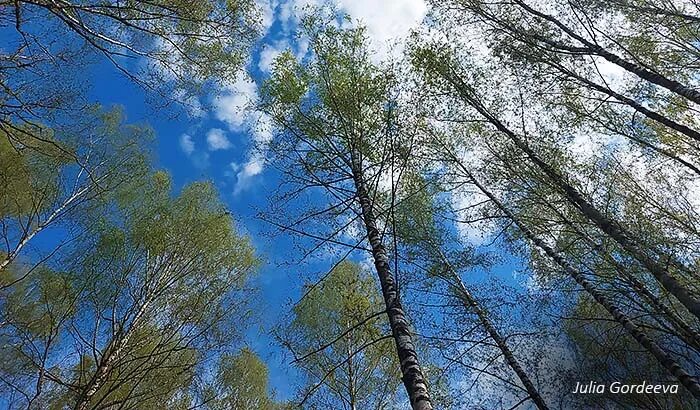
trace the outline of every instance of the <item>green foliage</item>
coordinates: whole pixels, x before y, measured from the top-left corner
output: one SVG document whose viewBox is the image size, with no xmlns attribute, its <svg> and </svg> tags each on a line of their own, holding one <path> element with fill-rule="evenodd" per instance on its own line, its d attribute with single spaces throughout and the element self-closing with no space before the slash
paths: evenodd
<svg viewBox="0 0 700 410">
<path fill-rule="evenodd" d="M 120 195 L 116 214 L 96 226 L 93 235 L 98 241 L 87 249 L 81 249 L 81 282 L 86 289 L 84 310 L 107 313 L 114 302 L 125 304 L 116 317 L 126 334 L 112 337 L 112 343 L 125 343 L 125 355 L 117 358 L 109 379 L 101 386 L 94 400 L 101 400 L 100 395 L 107 395 L 109 400 L 136 400 L 141 392 L 147 393 L 155 408 L 175 400 L 176 396 L 189 387 L 197 365 L 213 348 L 233 342 L 239 334 L 245 314 L 231 315 L 232 309 L 244 309 L 245 297 L 237 292 L 244 287 L 258 263 L 247 238 L 237 234 L 230 215 L 221 202 L 215 189 L 208 183 L 194 183 L 187 186 L 175 197 L 170 196 L 170 179 L 164 172 L 158 172 L 140 185 L 143 189 L 130 197 Z M 121 374 L 137 374 L 145 368 L 149 369 L 136 385 L 131 378 L 122 378 Z M 142 296 L 132 302 L 126 292 L 132 288 Z"/>
<path fill-rule="evenodd" d="M 402 178 L 400 190 L 394 212 L 394 227 L 401 242 L 407 245 L 416 245 L 427 238 L 434 238 L 438 237 L 436 216 L 438 212 L 436 198 L 439 194 L 439 187 L 419 174 L 408 171 Z"/>
<path fill-rule="evenodd" d="M 317 383 L 327 371 L 331 373 L 323 383 L 325 387 L 317 400 L 331 400 L 327 403 L 353 402 L 359 408 L 389 408 L 394 393 L 400 382 L 392 339 L 379 340 L 388 330 L 382 313 L 367 320 L 372 314 L 381 313 L 383 304 L 377 295 L 377 286 L 370 276 L 355 263 L 342 262 L 320 283 L 312 289 L 307 286 L 308 294 L 294 309 L 294 319 L 283 331 L 285 344 L 298 356 L 315 351 L 321 346 L 333 342 L 330 346 L 308 357 L 299 363 L 301 370 L 306 373 L 311 384 Z"/>
<path fill-rule="evenodd" d="M 283 106 L 291 106 L 298 105 L 304 95 L 308 90 L 308 81 L 305 77 L 306 74 L 294 55 L 289 51 L 285 51 L 273 61 L 273 74 L 266 81 L 263 86 L 263 93 L 269 98 Z"/>
<path fill-rule="evenodd" d="M 115 4 L 88 4 L 83 1 L 66 2 L 59 7 L 46 3 L 19 2 L 1 11 L 4 17 L 22 15 L 17 27 L 21 35 L 17 40 L 19 60 L 24 62 L 25 67 L 8 58 L 9 68 L 19 68 L 18 78 L 29 69 L 58 79 L 59 74 L 73 68 L 82 69 L 86 61 L 70 55 L 77 49 L 85 53 L 105 57 L 132 80 L 155 89 L 165 83 L 187 93 L 196 91 L 206 81 L 213 79 L 227 81 L 235 77 L 244 61 L 249 48 L 258 34 L 261 23 L 261 11 L 255 2 L 248 0 L 208 0 L 199 2 L 160 0 L 144 2 L 131 1 Z M 124 57 L 144 59 L 139 68 L 134 68 L 119 61 Z M 38 56 L 25 56 L 27 44 L 33 41 L 37 43 Z M 65 56 L 60 67 L 55 66 L 52 59 L 61 55 Z M 41 31 L 43 26 L 50 27 L 52 31 Z"/>
<path fill-rule="evenodd" d="M 332 18 L 318 10 L 302 21 L 302 33 L 310 38 L 313 56 L 302 65 L 290 52 L 284 53 L 275 60 L 272 74 L 262 87 L 261 109 L 271 115 L 276 124 L 287 131 L 282 139 L 272 146 L 282 155 L 290 145 L 297 147 L 296 143 L 311 144 L 316 148 L 304 155 L 310 169 L 330 172 L 327 153 L 339 156 L 350 156 L 350 151 L 356 150 L 369 160 L 379 160 L 375 147 L 386 131 L 388 112 L 393 106 L 388 96 L 394 81 L 390 72 L 372 63 L 367 48 L 368 41 L 364 28 L 336 28 L 332 22 Z"/>
<path fill-rule="evenodd" d="M 14 288 L 5 301 L 3 314 L 10 318 L 14 325 L 22 328 L 30 338 L 45 339 L 55 336 L 66 319 L 72 317 L 77 312 L 74 303 L 76 296 L 76 290 L 72 282 L 71 274 L 64 272 L 55 272 L 42 265 L 31 275 L 31 280 L 23 282 Z"/>
<path fill-rule="evenodd" d="M 18 127 L 8 131 L 0 128 L 0 184 L 3 188 L 0 192 L 0 218 L 24 216 L 31 213 L 44 211 L 49 207 L 59 194 L 59 170 L 73 159 L 59 141 L 55 141 L 49 130 L 42 128 Z"/>
<path fill-rule="evenodd" d="M 175 197 L 171 191 L 170 177 L 163 171 L 146 176 L 132 174 L 84 210 L 79 225 L 86 233 L 65 252 L 64 264 L 72 269 L 71 273 L 54 272 L 42 266 L 29 272 L 26 279 L 14 285 L 3 306 L 2 348 L 8 354 L 8 367 L 0 370 L 17 383 L 44 384 L 43 391 L 38 391 L 36 402 L 47 408 L 73 407 L 78 400 L 95 403 L 138 403 L 139 408 L 188 407 L 195 400 L 190 395 L 199 366 L 215 349 L 235 343 L 245 326 L 247 297 L 253 294 L 244 287 L 259 264 L 247 237 L 238 234 L 231 217 L 211 183 L 199 182 L 188 185 Z M 52 374 L 60 383 L 45 378 L 39 369 L 49 363 L 57 365 Z M 46 352 L 39 355 L 34 348 L 42 345 Z M 83 395 L 94 388 L 90 397 Z"/>
<path fill-rule="evenodd" d="M 215 410 L 220 409 L 240 410 L 247 409 L 273 410 L 279 408 L 270 396 L 268 384 L 268 369 L 264 362 L 249 348 L 244 348 L 234 355 L 227 354 L 221 357 L 217 373 L 216 382 L 218 390 L 218 396 L 211 407 Z"/>
</svg>

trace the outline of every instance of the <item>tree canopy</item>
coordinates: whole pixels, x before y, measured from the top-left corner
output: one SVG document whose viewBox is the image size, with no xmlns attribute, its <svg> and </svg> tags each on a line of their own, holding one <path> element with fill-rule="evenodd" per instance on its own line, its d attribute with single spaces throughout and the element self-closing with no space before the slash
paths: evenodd
<svg viewBox="0 0 700 410">
<path fill-rule="evenodd" d="M 383 35 L 400 29 L 388 15 L 362 20 L 345 12 L 358 9 L 346 2 L 206 1 L 91 2 L 62 0 L 0 1 L 0 129 L 0 405 L 13 409 L 359 409 L 694 408 L 700 398 L 700 76 L 700 6 L 693 1 L 599 0 L 548 1 L 416 0 L 428 13 L 390 47 Z M 411 13 L 408 3 L 397 3 L 397 16 Z M 111 107 L 122 92 L 128 105 Z M 117 75 L 125 85 L 104 85 Z"/>
</svg>

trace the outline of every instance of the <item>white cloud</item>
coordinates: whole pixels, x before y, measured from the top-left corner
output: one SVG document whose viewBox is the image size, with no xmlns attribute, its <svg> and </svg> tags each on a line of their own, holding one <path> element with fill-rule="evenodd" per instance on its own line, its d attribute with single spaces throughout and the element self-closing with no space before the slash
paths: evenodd
<svg viewBox="0 0 700 410">
<path fill-rule="evenodd" d="M 242 165 L 236 164 L 231 167 L 238 171 L 236 185 L 234 192 L 236 194 L 252 186 L 251 182 L 254 177 L 263 171 L 268 144 L 272 139 L 272 125 L 269 117 L 264 114 L 259 112 L 255 112 L 250 114 L 249 123 L 249 130 L 252 134 L 253 140 L 253 146 L 248 155 L 247 161 Z"/>
<path fill-rule="evenodd" d="M 256 143 L 267 144 L 272 140 L 272 131 L 273 127 L 270 117 L 262 113 L 257 113 L 257 117 L 252 125 L 253 136 Z"/>
<path fill-rule="evenodd" d="M 324 0 L 294 0 L 286 2 L 280 6 L 279 18 L 288 30 L 290 24 L 298 21 L 299 17 L 303 14 L 304 10 L 309 7 L 318 6 L 322 4 Z"/>
<path fill-rule="evenodd" d="M 258 175 L 262 171 L 263 167 L 263 161 L 262 157 L 256 156 L 252 156 L 243 167 L 243 169 L 241 172 L 243 177 L 248 177 Z"/>
<path fill-rule="evenodd" d="M 256 0 L 256 4 L 260 13 L 260 25 L 262 29 L 262 35 L 266 34 L 274 22 L 274 14 L 277 7 L 278 2 L 274 0 Z"/>
<path fill-rule="evenodd" d="M 303 60 L 307 53 L 310 45 L 309 39 L 306 37 L 301 37 L 297 40 L 296 45 L 296 50 L 295 54 L 297 59 L 299 60 Z"/>
<path fill-rule="evenodd" d="M 256 83 L 247 75 L 241 75 L 235 83 L 224 85 L 222 94 L 216 97 L 213 102 L 215 113 L 217 119 L 226 123 L 231 130 L 240 131 L 242 127 L 249 119 L 252 106 L 257 99 L 258 95 Z"/>
<path fill-rule="evenodd" d="M 209 150 L 213 151 L 218 150 L 226 150 L 231 148 L 231 144 L 225 134 L 223 130 L 217 128 L 213 128 L 208 132 L 206 137 L 209 149 Z"/>
<path fill-rule="evenodd" d="M 574 361 L 575 357 L 564 338 L 546 333 L 535 335 L 527 335 L 527 342 L 523 342 L 523 336 L 511 338 L 510 348 L 513 353 L 534 383 L 546 402 L 562 404 L 560 408 L 576 408 L 571 401 L 570 386 L 568 385 L 577 372 L 578 366 Z M 471 408 L 516 408 L 532 409 L 534 405 L 517 406 L 523 398 L 522 391 L 507 388 L 503 381 L 519 386 L 524 390 L 522 383 L 513 373 L 505 359 L 501 356 L 494 359 L 493 348 L 487 347 L 466 345 L 455 353 L 465 362 L 475 369 L 488 369 L 488 372 L 468 372 L 463 379 L 455 381 L 457 390 L 466 392 L 462 397 L 463 403 Z"/>
<path fill-rule="evenodd" d="M 180 148 L 190 159 L 194 167 L 200 169 L 206 169 L 209 165 L 209 155 L 207 152 L 197 151 L 195 149 L 195 144 L 192 138 L 189 134 L 182 134 L 179 139 Z"/>
<path fill-rule="evenodd" d="M 621 67 L 602 58 L 598 57 L 594 57 L 592 60 L 598 72 L 608 86 L 609 86 L 614 90 L 622 90 L 625 84 L 626 71 Z"/>
<path fill-rule="evenodd" d="M 496 227 L 492 221 L 486 220 L 480 220 L 483 212 L 484 206 L 488 199 L 487 197 L 477 190 L 463 189 L 457 189 L 452 194 L 452 201 L 457 213 L 460 222 L 456 222 L 456 227 L 461 237 L 474 246 L 482 245 L 486 243 L 495 232 Z"/>
<path fill-rule="evenodd" d="M 248 160 L 242 165 L 236 164 L 236 166 L 231 165 L 234 170 L 239 170 L 236 175 L 236 184 L 234 190 L 234 195 L 239 193 L 251 187 L 253 178 L 257 175 L 261 173 L 264 168 L 264 154 L 258 150 L 250 154 Z"/>
<path fill-rule="evenodd" d="M 367 0 L 292 0 L 281 5 L 279 9 L 279 19 L 287 30 L 297 22 L 306 8 L 326 4 L 335 5 L 339 10 L 347 13 L 359 23 L 365 25 L 373 48 L 377 53 L 374 57 L 378 60 L 382 60 L 392 55 L 399 55 L 402 51 L 401 41 L 409 34 L 410 30 L 418 26 L 426 15 L 428 9 L 425 0 L 387 0 L 383 1 Z M 299 52 L 304 53 L 304 46 L 300 43 Z M 392 48 L 392 43 L 397 43 L 396 47 Z"/>
<path fill-rule="evenodd" d="M 626 147 L 626 141 L 624 137 L 602 133 L 592 130 L 586 129 L 581 132 L 576 132 L 571 142 L 567 146 L 568 150 L 573 154 L 573 156 L 584 163 L 592 161 L 594 157 L 606 151 L 616 147 Z"/>
<path fill-rule="evenodd" d="M 209 167 L 209 156 L 210 155 L 205 152 L 195 152 L 192 156 L 192 164 L 196 167 L 194 168 L 204 169 Z"/>
<path fill-rule="evenodd" d="M 421 23 L 427 12 L 427 6 L 424 0 L 388 0 L 379 2 L 372 0 L 337 0 L 337 4 L 353 18 L 366 26 L 368 35 L 377 54 L 376 57 L 381 60 L 393 55 L 397 55 L 402 52 L 401 41 L 409 34 L 410 30 L 416 27 Z M 397 47 L 391 48 L 393 42 L 397 42 Z"/>
<path fill-rule="evenodd" d="M 192 140 L 191 136 L 187 134 L 183 134 L 180 136 L 179 143 L 180 147 L 183 152 L 188 155 L 191 155 L 195 148 L 194 143 Z"/>
<path fill-rule="evenodd" d="M 224 92 L 214 100 L 215 114 L 216 118 L 226 123 L 231 130 L 239 132 L 246 131 L 252 136 L 252 147 L 248 154 L 247 160 L 242 164 L 231 164 L 236 174 L 236 186 L 234 190 L 234 195 L 252 186 L 251 179 L 263 171 L 267 146 L 272 138 L 272 128 L 270 120 L 266 115 L 254 109 L 258 96 L 258 89 L 256 83 L 247 75 L 240 78 L 234 83 L 224 86 Z"/>
<path fill-rule="evenodd" d="M 203 118 L 206 116 L 206 112 L 204 108 L 196 95 L 189 95 L 179 88 L 173 91 L 173 96 L 175 100 L 180 102 L 183 106 L 183 107 L 192 118 Z"/>
</svg>

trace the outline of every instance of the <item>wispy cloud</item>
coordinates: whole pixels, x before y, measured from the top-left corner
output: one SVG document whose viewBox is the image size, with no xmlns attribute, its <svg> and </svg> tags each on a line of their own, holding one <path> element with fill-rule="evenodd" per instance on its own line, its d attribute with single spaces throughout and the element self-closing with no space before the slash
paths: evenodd
<svg viewBox="0 0 700 410">
<path fill-rule="evenodd" d="M 258 97 L 257 84 L 247 75 L 241 75 L 234 83 L 224 84 L 221 94 L 214 98 L 213 105 L 216 118 L 221 121 L 227 124 L 231 130 L 236 131 L 242 130 L 248 121 L 252 107 Z"/>
<path fill-rule="evenodd" d="M 275 0 L 256 0 L 255 2 L 257 6 L 260 13 L 260 24 L 263 34 L 267 33 L 274 22 L 274 18 L 275 10 L 279 2 Z"/>
<path fill-rule="evenodd" d="M 233 83 L 225 85 L 222 94 L 215 99 L 213 103 L 216 118 L 227 124 L 232 131 L 240 132 L 245 131 L 252 137 L 252 146 L 248 153 L 247 158 L 243 164 L 237 165 L 235 194 L 250 187 L 252 178 L 261 173 L 264 168 L 266 146 L 272 138 L 271 124 L 266 115 L 256 110 L 255 105 L 258 99 L 258 86 L 248 75 L 243 75 Z"/>
<path fill-rule="evenodd" d="M 378 2 L 374 0 L 293 0 L 280 4 L 278 18 L 286 29 L 292 29 L 308 7 L 319 6 L 326 4 L 334 6 L 350 15 L 356 24 L 360 24 L 366 26 L 368 36 L 375 52 L 373 56 L 378 62 L 392 56 L 399 56 L 403 50 L 403 40 L 407 37 L 411 30 L 419 26 L 427 14 L 428 8 L 425 0 L 387 0 Z"/>
<path fill-rule="evenodd" d="M 214 128 L 209 130 L 206 137 L 209 150 L 212 151 L 221 150 L 225 150 L 230 149 L 232 145 L 226 136 L 224 131 L 218 128 Z"/>
<path fill-rule="evenodd" d="M 427 3 L 423 0 L 382 1 L 366 0 L 339 0 L 335 3 L 350 15 L 358 23 L 366 26 L 368 36 L 376 53 L 374 57 L 378 60 L 383 60 L 391 56 L 398 56 L 403 50 L 403 40 L 407 37 L 411 30 L 419 25 L 427 14 Z"/>
<path fill-rule="evenodd" d="M 191 136 L 187 134 L 183 134 L 180 136 L 179 143 L 180 147 L 183 152 L 188 155 L 188 156 L 192 154 L 195 148 L 195 146 Z"/>
</svg>

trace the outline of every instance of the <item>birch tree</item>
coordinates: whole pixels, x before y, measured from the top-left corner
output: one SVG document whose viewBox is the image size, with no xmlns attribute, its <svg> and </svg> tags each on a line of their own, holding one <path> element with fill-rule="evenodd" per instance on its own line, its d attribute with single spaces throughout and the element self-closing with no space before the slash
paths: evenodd
<svg viewBox="0 0 700 410">
<path fill-rule="evenodd" d="M 14 288 L 3 313 L 3 350 L 14 364 L 3 377 L 3 390 L 13 393 L 18 406 L 45 408 L 50 406 L 84 409 L 176 406 L 180 403 L 196 404 L 192 383 L 215 349 L 230 346 L 241 334 L 235 330 L 245 324 L 246 283 L 257 263 L 247 238 L 236 233 L 229 213 L 218 200 L 211 185 L 199 182 L 186 187 L 177 197 L 171 197 L 169 177 L 163 173 L 155 173 L 146 181 L 133 180 L 102 206 L 99 212 L 84 214 L 95 218 L 89 224 L 89 234 L 66 254 L 66 271 L 47 275 L 31 274 L 24 286 Z"/>
<path fill-rule="evenodd" d="M 234 409 L 249 409 L 253 408 L 263 410 L 282 409 L 280 405 L 274 401 L 269 392 L 268 370 L 266 365 L 250 348 L 244 348 L 235 354 L 227 354 L 222 356 L 219 363 L 215 384 L 215 389 L 212 394 L 215 398 L 205 406 L 215 410 Z"/>
<path fill-rule="evenodd" d="M 301 188 L 286 196 L 289 201 L 315 186 L 331 202 L 326 211 L 316 214 L 336 217 L 346 212 L 350 215 L 350 223 L 359 220 L 367 240 L 381 288 L 382 295 L 401 370 L 402 379 L 413 409 L 432 409 L 427 380 L 419 360 L 410 323 L 402 306 L 397 283 L 391 271 L 389 256 L 381 234 L 381 216 L 374 202 L 378 182 L 389 161 L 388 142 L 382 138 L 393 131 L 395 105 L 391 97 L 391 74 L 370 62 L 362 29 L 336 29 L 316 16 L 306 19 L 303 30 L 310 40 L 313 57 L 307 64 L 300 63 L 288 52 L 275 61 L 273 74 L 264 86 L 261 107 L 268 114 L 279 131 L 278 137 L 273 141 L 272 148 L 280 165 L 284 164 L 284 173 Z"/>
<path fill-rule="evenodd" d="M 9 273 L 8 266 L 26 253 L 25 249 L 46 230 L 62 227 L 66 228 L 68 233 L 62 242 L 44 252 L 39 259 L 40 263 L 48 259 L 68 242 L 84 233 L 80 223 L 70 223 L 81 220 L 80 213 L 84 213 L 101 203 L 131 179 L 141 177 L 145 171 L 145 163 L 151 132 L 148 127 L 125 123 L 121 109 L 115 108 L 109 111 L 95 109 L 93 113 L 86 113 L 86 125 L 56 132 L 47 127 L 35 128 L 31 127 L 22 132 L 13 132 L 0 141 L 2 164 L 0 174 L 5 188 L 0 196 L 3 252 L 0 256 L 0 288 L 8 288 L 30 272 L 36 261 L 29 257 Z M 24 133 L 32 133 L 31 138 Z"/>
<path fill-rule="evenodd" d="M 5 27 L 7 46 L 0 56 L 0 82 L 2 89 L 0 96 L 0 123 L 3 129 L 10 129 L 19 124 L 45 122 L 49 116 L 59 115 L 69 108 L 80 109 L 84 107 L 85 77 L 76 77 L 76 72 L 82 72 L 94 62 L 103 59 L 127 78 L 149 90 L 159 93 L 159 97 L 167 101 L 176 100 L 195 108 L 193 100 L 206 81 L 213 79 L 229 80 L 237 74 L 260 27 L 260 12 L 253 1 L 207 1 L 194 4 L 188 2 L 148 1 L 133 3 L 109 2 L 99 4 L 81 1 L 4 1 L 0 3 L 0 19 Z"/>
</svg>

